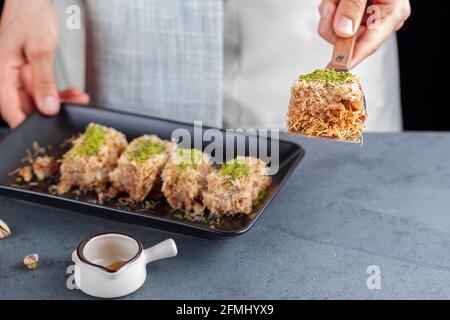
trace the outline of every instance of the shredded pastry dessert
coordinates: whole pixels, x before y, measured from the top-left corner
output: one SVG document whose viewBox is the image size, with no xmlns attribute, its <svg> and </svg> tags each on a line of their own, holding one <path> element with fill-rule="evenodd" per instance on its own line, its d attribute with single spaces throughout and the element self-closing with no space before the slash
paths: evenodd
<svg viewBox="0 0 450 320">
<path fill-rule="evenodd" d="M 206 176 L 214 170 L 210 156 L 196 149 L 190 149 L 180 148 L 173 152 L 162 173 L 162 181 L 163 179 L 162 189 L 167 201 L 172 208 L 179 209 L 184 209 L 192 213 L 191 216 L 194 218 L 202 218 L 205 207 L 203 203 L 203 193 L 206 188 Z"/>
<path fill-rule="evenodd" d="M 141 212 L 156 208 L 160 204 L 167 210 L 165 199 L 170 207 L 168 211 L 174 218 L 208 224 L 212 227 L 220 224 L 223 216 L 227 216 L 251 218 L 253 213 L 267 198 L 272 181 L 266 163 L 256 158 L 239 156 L 219 166 L 213 160 L 213 156 L 200 150 L 181 147 L 171 141 L 161 139 L 155 135 L 143 135 L 128 143 L 124 134 L 114 129 L 95 123 L 90 123 L 82 134 L 70 139 L 62 148 L 73 145 L 60 159 L 46 154 L 46 149 L 41 147 L 37 143 L 33 144 L 34 154 L 29 149 L 23 161 L 27 164 L 9 173 L 10 176 L 15 176 L 14 185 L 30 188 L 46 186 L 50 192 L 61 194 L 69 193 L 78 200 L 84 196 L 92 197 L 85 201 L 97 204 L 109 203 L 121 208 L 132 206 Z M 97 195 L 97 199 L 92 198 L 93 193 Z"/>
<path fill-rule="evenodd" d="M 161 174 L 165 164 L 168 160 L 171 153 L 177 147 L 174 143 L 160 139 L 155 135 L 145 135 L 133 140 L 119 159 L 117 167 L 109 176 L 112 187 L 115 191 L 128 193 L 131 199 L 135 201 L 143 201 L 151 191 L 154 185 L 160 181 Z"/>
<path fill-rule="evenodd" d="M 52 176 L 55 171 L 57 171 L 59 166 L 57 162 L 53 157 L 47 156 L 39 156 L 34 160 L 32 165 L 33 171 L 39 181 L 42 181 Z"/>
<path fill-rule="evenodd" d="M 238 157 L 222 165 L 220 169 L 211 173 L 207 177 L 207 190 L 204 194 L 204 203 L 213 215 L 233 215 L 241 213 L 250 214 L 256 201 L 259 201 L 262 193 L 264 193 L 271 183 L 271 179 L 267 174 L 267 165 L 262 161 L 258 159 L 250 157 Z"/>
<path fill-rule="evenodd" d="M 116 167 L 119 157 L 127 146 L 127 141 L 125 135 L 115 129 L 102 126 L 98 124 L 90 123 L 82 135 L 73 141 L 73 146 L 63 157 L 60 169 L 61 174 L 59 183 L 55 188 L 60 195 L 65 193 L 75 186 L 84 191 L 92 190 L 99 191 L 105 188 L 109 180 L 109 173 Z"/>
<path fill-rule="evenodd" d="M 288 132 L 292 134 L 296 134 L 326 138 L 351 142 L 358 142 L 362 141 L 362 132 L 367 115 L 366 115 L 364 98 L 360 78 L 348 72 L 339 72 L 329 69 L 324 70 L 317 70 L 309 74 L 301 75 L 294 83 L 291 90 L 291 96 L 288 113 Z"/>
</svg>

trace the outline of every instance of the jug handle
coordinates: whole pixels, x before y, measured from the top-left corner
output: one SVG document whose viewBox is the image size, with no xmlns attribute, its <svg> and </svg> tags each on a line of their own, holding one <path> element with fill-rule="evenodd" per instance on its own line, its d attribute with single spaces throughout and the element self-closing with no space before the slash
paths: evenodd
<svg viewBox="0 0 450 320">
<path fill-rule="evenodd" d="M 168 239 L 156 245 L 144 250 L 145 261 L 146 263 L 147 264 L 153 261 L 172 257 L 176 256 L 178 251 L 177 252 L 177 247 L 175 241 L 172 239 Z"/>
</svg>

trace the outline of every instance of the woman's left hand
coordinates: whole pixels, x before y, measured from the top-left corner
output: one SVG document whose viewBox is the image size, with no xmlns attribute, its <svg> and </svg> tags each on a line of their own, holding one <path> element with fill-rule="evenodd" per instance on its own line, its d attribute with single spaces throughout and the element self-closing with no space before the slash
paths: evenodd
<svg viewBox="0 0 450 320">
<path fill-rule="evenodd" d="M 377 51 L 390 35 L 400 29 L 410 15 L 411 11 L 409 0 L 373 0 L 367 9 L 367 0 L 322 0 L 319 8 L 321 19 L 318 28 L 318 33 L 329 43 L 334 44 L 336 36 L 347 38 L 357 34 L 357 40 L 354 54 L 351 66 L 352 68 Z"/>
</svg>

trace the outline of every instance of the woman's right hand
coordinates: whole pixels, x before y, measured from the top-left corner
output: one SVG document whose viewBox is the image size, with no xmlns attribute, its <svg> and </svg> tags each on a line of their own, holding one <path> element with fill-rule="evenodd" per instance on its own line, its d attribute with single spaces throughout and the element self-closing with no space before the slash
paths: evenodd
<svg viewBox="0 0 450 320">
<path fill-rule="evenodd" d="M 0 20 L 0 116 L 14 129 L 27 118 L 35 109 L 46 115 L 56 115 L 59 111 L 61 101 L 84 104 L 89 103 L 89 95 L 73 88 L 59 92 L 57 90 L 53 70 L 53 58 L 57 47 L 59 31 L 57 15 L 49 0 L 6 0 L 2 16 Z"/>
<path fill-rule="evenodd" d="M 355 52 L 352 61 L 352 68 L 377 51 L 392 33 L 400 29 L 411 14 L 410 0 L 374 0 L 370 2 L 372 9 L 378 11 L 379 17 L 374 13 L 372 21 L 372 27 L 368 24 L 366 6 L 369 0 L 322 0 L 321 4 L 319 8 L 321 19 L 318 28 L 319 34 L 329 43 L 334 44 L 337 36 L 347 38 L 357 34 Z M 374 23 L 378 23 L 376 28 Z"/>
</svg>

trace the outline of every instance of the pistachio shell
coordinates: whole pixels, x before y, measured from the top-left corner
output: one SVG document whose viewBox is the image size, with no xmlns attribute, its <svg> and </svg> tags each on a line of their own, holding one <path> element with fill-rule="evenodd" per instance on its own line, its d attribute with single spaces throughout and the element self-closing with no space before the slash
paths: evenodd
<svg viewBox="0 0 450 320">
<path fill-rule="evenodd" d="M 28 268 L 30 269 L 34 269 L 37 268 L 39 260 L 38 254 L 34 253 L 27 255 L 23 260 L 24 265 Z"/>
<path fill-rule="evenodd" d="M 12 234 L 8 226 L 5 222 L 0 219 L 0 239 L 2 239 L 7 237 Z"/>
<path fill-rule="evenodd" d="M 74 263 L 76 262 L 77 254 L 77 250 L 76 250 L 72 252 L 71 257 L 72 262 Z"/>
</svg>

